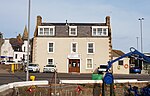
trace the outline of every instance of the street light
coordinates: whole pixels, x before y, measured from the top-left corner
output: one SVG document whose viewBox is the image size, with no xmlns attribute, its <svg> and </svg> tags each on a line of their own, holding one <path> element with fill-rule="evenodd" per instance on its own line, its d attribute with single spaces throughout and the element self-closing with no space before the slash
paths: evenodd
<svg viewBox="0 0 150 96">
<path fill-rule="evenodd" d="M 140 25 L 141 37 L 141 52 L 143 52 L 143 45 L 142 34 L 142 30 L 143 32 L 142 27 L 142 21 L 145 19 L 143 18 L 139 18 L 138 20 L 140 21 Z"/>
<path fill-rule="evenodd" d="M 143 53 L 143 39 L 142 41 L 143 37 L 142 39 L 143 35 L 142 37 L 142 30 L 143 32 L 142 27 L 142 21 L 145 19 L 143 18 L 139 18 L 138 20 L 140 21 L 140 25 L 141 37 L 141 53 Z M 140 69 L 143 69 L 143 61 L 141 62 L 142 68 Z M 138 63 L 138 65 L 139 65 L 139 64 Z"/>
<path fill-rule="evenodd" d="M 137 51 L 139 48 L 138 41 L 139 37 L 136 37 L 137 41 Z"/>
<path fill-rule="evenodd" d="M 137 51 L 139 49 L 138 46 L 138 41 L 139 37 L 136 37 L 137 41 Z M 139 68 L 139 60 L 137 58 L 137 65 Z"/>
<path fill-rule="evenodd" d="M 26 81 L 29 81 L 29 72 L 28 68 L 29 62 L 29 49 L 30 47 L 29 46 L 30 42 L 29 44 L 30 40 L 30 0 L 29 1 L 28 5 L 29 3 L 28 8 L 28 38 L 27 51 L 27 67 L 26 65 L 27 69 L 26 76 Z"/>
</svg>

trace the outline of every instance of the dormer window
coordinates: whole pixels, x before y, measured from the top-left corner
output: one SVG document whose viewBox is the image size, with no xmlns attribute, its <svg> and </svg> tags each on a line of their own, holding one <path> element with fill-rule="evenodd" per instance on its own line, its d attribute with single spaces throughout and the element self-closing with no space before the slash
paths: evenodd
<svg viewBox="0 0 150 96">
<path fill-rule="evenodd" d="M 69 36 L 77 36 L 77 26 L 69 26 Z"/>
<path fill-rule="evenodd" d="M 108 36 L 108 26 L 92 26 L 92 36 Z"/>
<path fill-rule="evenodd" d="M 54 36 L 55 34 L 55 26 L 38 26 L 38 35 L 41 36 Z"/>
</svg>

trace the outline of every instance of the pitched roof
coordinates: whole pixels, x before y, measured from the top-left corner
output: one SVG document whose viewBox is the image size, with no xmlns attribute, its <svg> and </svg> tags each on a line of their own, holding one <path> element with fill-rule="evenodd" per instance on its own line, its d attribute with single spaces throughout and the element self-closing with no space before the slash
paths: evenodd
<svg viewBox="0 0 150 96">
<path fill-rule="evenodd" d="M 28 39 L 28 35 L 27 28 L 25 25 L 24 32 L 22 38 L 23 40 L 27 40 Z"/>
<path fill-rule="evenodd" d="M 69 26 L 77 26 L 78 33 L 77 36 L 74 37 L 91 37 L 92 35 L 91 31 L 92 33 L 92 26 L 106 26 L 106 24 L 104 23 L 68 23 L 66 26 L 66 23 L 41 23 L 40 27 L 41 26 L 55 26 L 55 36 L 58 37 L 68 37 L 69 35 Z"/>
<path fill-rule="evenodd" d="M 125 53 L 120 50 L 112 50 L 112 56 L 114 57 L 118 57 L 124 55 Z"/>
<path fill-rule="evenodd" d="M 68 37 L 69 35 L 69 31 L 68 33 L 69 29 L 69 26 L 77 26 L 77 30 L 78 32 L 77 36 L 73 36 L 76 37 L 92 37 L 92 32 L 91 34 L 92 30 L 92 26 L 108 26 L 108 36 L 112 35 L 111 34 L 110 31 L 111 33 L 110 22 L 110 17 L 108 16 L 106 16 L 106 22 L 98 23 L 69 23 L 68 24 L 67 19 L 65 23 L 54 23 L 42 22 L 42 18 L 41 16 L 37 16 L 37 23 L 34 34 L 34 37 L 37 37 L 38 35 L 38 26 L 55 26 L 55 36 L 53 37 Z M 46 36 L 41 36 L 44 37 Z M 103 37 L 105 36 L 100 36 Z M 95 35 L 94 37 L 96 37 Z"/>
<path fill-rule="evenodd" d="M 14 51 L 18 51 L 21 52 L 22 51 L 22 47 L 23 41 L 21 41 L 17 38 L 10 38 L 9 41 L 11 45 L 14 50 Z"/>
<path fill-rule="evenodd" d="M 106 23 L 41 23 L 41 26 L 67 26 L 65 25 L 72 26 L 106 26 Z"/>
</svg>

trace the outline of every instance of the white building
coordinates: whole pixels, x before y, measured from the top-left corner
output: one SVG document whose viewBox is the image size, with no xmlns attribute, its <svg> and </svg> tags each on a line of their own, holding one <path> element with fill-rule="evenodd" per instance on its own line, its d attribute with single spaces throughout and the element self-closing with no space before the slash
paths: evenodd
<svg viewBox="0 0 150 96">
<path fill-rule="evenodd" d="M 129 63 L 130 59 L 131 58 L 126 57 L 124 58 L 123 58 L 117 61 L 112 64 L 112 68 L 113 74 L 129 74 L 130 72 L 129 73 L 130 67 L 130 61 Z M 118 50 L 112 50 L 112 52 L 113 60 L 117 59 L 119 57 L 124 55 L 124 53 L 122 51 Z"/>
<path fill-rule="evenodd" d="M 1 47 L 1 58 L 3 58 L 3 60 L 8 60 L 13 59 L 14 51 L 9 41 L 9 39 L 4 39 L 4 41 Z"/>
<path fill-rule="evenodd" d="M 104 23 L 68 23 L 67 21 L 64 23 L 42 23 L 42 18 L 41 16 L 37 16 L 37 24 L 33 39 L 32 62 L 40 65 L 41 70 L 42 72 L 43 67 L 48 64 L 55 64 L 58 72 L 65 73 L 77 72 L 78 73 L 91 73 L 101 64 L 106 64 L 111 58 L 111 51 L 112 47 L 111 42 L 111 33 L 110 22 L 110 18 L 108 15 L 106 18 L 106 22 Z"/>
<path fill-rule="evenodd" d="M 1 58 L 4 60 L 10 60 L 11 58 L 11 61 L 15 61 L 16 63 L 24 61 L 25 62 L 27 62 L 27 47 L 28 49 L 27 45 L 28 41 L 27 42 L 28 37 L 28 33 L 26 28 L 25 26 L 24 32 L 22 38 L 20 34 L 17 36 L 17 38 L 4 39 L 4 43 L 2 44 L 1 51 Z"/>
</svg>

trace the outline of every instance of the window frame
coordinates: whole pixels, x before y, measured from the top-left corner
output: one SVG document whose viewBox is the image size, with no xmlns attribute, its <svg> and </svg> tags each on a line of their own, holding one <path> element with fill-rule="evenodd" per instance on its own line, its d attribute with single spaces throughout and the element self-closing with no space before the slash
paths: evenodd
<svg viewBox="0 0 150 96">
<path fill-rule="evenodd" d="M 55 36 L 55 26 L 38 26 L 38 36 Z M 48 28 L 48 31 L 46 32 L 45 31 L 46 28 Z M 53 32 L 51 32 L 51 29 L 53 29 Z M 42 33 L 41 31 L 42 29 Z M 48 33 L 46 34 L 44 33 Z M 52 33 L 52 34 L 51 35 L 51 33 Z"/>
<path fill-rule="evenodd" d="M 55 51 L 55 42 L 48 42 L 47 49 L 48 53 L 54 53 Z M 53 52 L 50 52 L 49 49 L 49 44 L 52 43 L 53 43 Z"/>
<path fill-rule="evenodd" d="M 69 26 L 69 36 L 77 36 L 77 26 Z M 75 30 L 75 34 L 71 34 L 72 31 L 71 30 L 73 27 Z"/>
<path fill-rule="evenodd" d="M 47 58 L 47 65 L 54 65 L 55 63 L 54 62 L 54 58 Z M 52 64 L 49 64 L 49 60 L 51 59 L 53 61 Z"/>
<path fill-rule="evenodd" d="M 77 53 L 78 51 L 78 43 L 76 42 L 71 42 L 71 53 Z M 76 52 L 73 51 L 73 44 L 76 44 Z"/>
<path fill-rule="evenodd" d="M 15 54 L 15 59 L 18 59 L 18 54 Z"/>
<path fill-rule="evenodd" d="M 108 36 L 108 26 L 92 26 L 92 36 Z M 100 35 L 98 30 L 101 29 L 102 32 L 101 33 Z M 96 29 L 96 34 L 95 34 L 95 30 L 94 29 Z M 103 30 L 106 29 L 106 31 Z M 106 32 L 104 33 L 104 32 Z M 107 33 L 105 34 L 105 33 Z"/>
<path fill-rule="evenodd" d="M 87 54 L 94 54 L 95 52 L 95 43 L 93 42 L 87 42 Z M 90 43 L 93 44 L 93 53 L 89 53 L 89 45 Z"/>
<path fill-rule="evenodd" d="M 93 58 L 86 58 L 86 65 L 86 69 L 93 69 Z M 90 68 L 88 68 L 88 64 L 87 63 L 88 63 L 88 59 L 92 60 L 91 61 L 91 63 L 92 67 Z"/>
<path fill-rule="evenodd" d="M 119 60 L 118 63 L 118 65 L 123 66 L 124 64 L 124 60 Z"/>
</svg>

